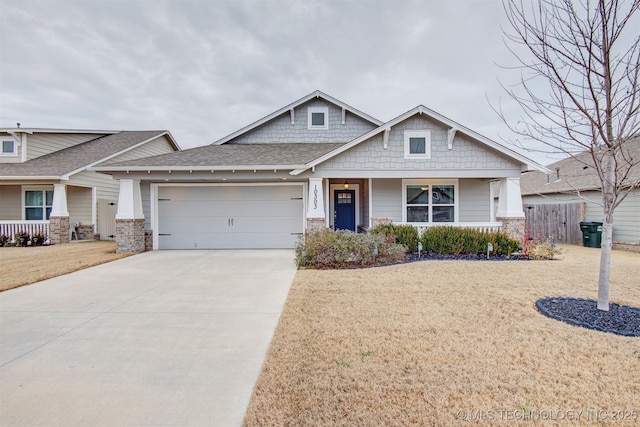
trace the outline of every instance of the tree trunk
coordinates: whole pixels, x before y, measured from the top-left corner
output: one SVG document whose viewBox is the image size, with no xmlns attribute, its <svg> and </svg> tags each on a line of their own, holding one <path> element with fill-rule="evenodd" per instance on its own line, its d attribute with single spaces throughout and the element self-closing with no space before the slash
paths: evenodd
<svg viewBox="0 0 640 427">
<path fill-rule="evenodd" d="M 599 277 L 598 296 L 597 309 L 605 311 L 609 311 L 610 270 L 610 264 L 613 240 L 612 236 L 613 228 L 613 224 L 606 214 L 602 229 L 601 254 Z"/>
</svg>

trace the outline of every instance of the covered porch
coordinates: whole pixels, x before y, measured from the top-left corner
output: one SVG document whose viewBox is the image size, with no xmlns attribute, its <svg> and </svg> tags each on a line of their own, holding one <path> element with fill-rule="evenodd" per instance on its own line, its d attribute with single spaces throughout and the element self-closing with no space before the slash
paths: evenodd
<svg viewBox="0 0 640 427">
<path fill-rule="evenodd" d="M 429 227 L 442 226 L 464 227 L 491 231 L 504 231 L 519 239 L 524 234 L 524 216 L 519 186 L 519 178 L 459 178 L 451 179 L 429 178 L 361 178 L 355 177 L 333 178 L 313 178 L 309 179 L 309 192 L 307 214 L 307 230 L 321 228 L 343 229 L 363 233 L 382 223 L 407 224 L 416 227 L 420 233 Z M 498 204 L 493 203 L 497 198 Z"/>
<path fill-rule="evenodd" d="M 15 242 L 15 233 L 25 233 L 30 236 L 36 233 L 42 233 L 49 244 L 67 243 L 72 240 L 94 240 L 96 217 L 94 189 L 89 187 L 72 186 L 62 183 L 40 182 L 38 183 L 20 183 L 0 185 L 0 236 L 4 236 L 10 242 Z"/>
</svg>

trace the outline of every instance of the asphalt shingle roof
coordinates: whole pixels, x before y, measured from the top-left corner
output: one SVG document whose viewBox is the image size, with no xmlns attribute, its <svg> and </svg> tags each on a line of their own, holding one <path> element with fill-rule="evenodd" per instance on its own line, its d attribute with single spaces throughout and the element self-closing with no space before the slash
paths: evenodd
<svg viewBox="0 0 640 427">
<path fill-rule="evenodd" d="M 190 167 L 251 166 L 266 166 L 270 165 L 291 166 L 301 166 L 345 144 L 343 143 L 265 143 L 263 144 L 241 144 L 209 145 L 161 155 L 123 162 L 115 163 L 107 166 L 122 167 L 153 168 Z"/>
<path fill-rule="evenodd" d="M 92 164 L 149 139 L 167 133 L 163 130 L 156 130 L 152 131 L 126 131 L 104 136 L 45 155 L 27 161 L 23 163 L 0 163 L 0 177 L 35 177 L 40 176 L 47 177 L 64 175 Z"/>
<path fill-rule="evenodd" d="M 600 180 L 594 167 L 593 159 L 588 151 L 559 161 L 547 166 L 552 172 L 547 178 L 547 174 L 539 172 L 528 172 L 521 177 L 521 191 L 523 195 L 558 193 L 573 193 L 577 190 L 583 191 L 600 189 Z M 623 181 L 623 186 L 636 185 L 640 180 L 640 136 L 628 141 L 624 150 L 626 159 L 620 163 L 619 172 L 626 173 L 629 163 L 633 164 L 628 174 L 627 179 Z M 557 170 L 559 170 L 560 179 L 557 179 Z"/>
</svg>

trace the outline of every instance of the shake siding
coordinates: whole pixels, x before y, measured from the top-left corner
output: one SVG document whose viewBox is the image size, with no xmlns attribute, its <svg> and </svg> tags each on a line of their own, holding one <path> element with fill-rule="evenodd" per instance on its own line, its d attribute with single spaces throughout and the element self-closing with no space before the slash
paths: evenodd
<svg viewBox="0 0 640 427">
<path fill-rule="evenodd" d="M 7 185 L 0 185 L 0 220 L 4 220 L 8 221 L 13 220 L 19 220 L 22 218 L 21 205 L 21 187 L 13 185 L 5 186 Z"/>
<path fill-rule="evenodd" d="M 616 209 L 614 213 L 613 240 L 617 242 L 622 242 L 634 244 L 640 244 L 640 189 L 635 189 Z M 586 211 L 585 220 L 603 222 L 603 209 L 599 205 L 601 197 L 599 192 L 592 191 L 583 193 L 588 200 L 586 200 L 575 195 L 567 194 L 523 195 L 523 204 L 546 204 L 569 203 L 575 203 L 586 202 Z"/>
<path fill-rule="evenodd" d="M 167 138 L 163 136 L 134 149 L 108 160 L 105 164 L 109 164 L 119 162 L 138 159 L 158 155 L 169 153 L 176 151 Z"/>
<path fill-rule="evenodd" d="M 425 169 L 425 178 L 429 177 L 429 170 L 449 170 L 453 171 L 464 170 L 520 170 L 520 165 L 487 148 L 456 133 L 451 150 L 448 149 L 448 129 L 422 116 L 416 115 L 393 127 L 389 135 L 388 148 L 384 149 L 382 133 L 317 166 L 315 171 L 328 171 L 361 170 L 371 171 L 384 170 L 398 170 L 396 171 Z M 404 130 L 429 130 L 431 134 L 431 159 L 404 159 Z"/>
<path fill-rule="evenodd" d="M 350 141 L 375 128 L 375 125 L 347 111 L 344 126 L 342 122 L 342 109 L 322 99 L 314 99 L 295 108 L 294 124 L 292 126 L 290 111 L 286 112 L 272 120 L 228 142 L 233 144 L 280 143 L 346 142 Z M 308 129 L 308 107 L 328 107 L 328 129 Z"/>
<path fill-rule="evenodd" d="M 67 186 L 67 205 L 69 213 L 70 224 L 78 220 L 83 225 L 93 225 L 92 216 L 92 190 L 91 188 Z"/>
<path fill-rule="evenodd" d="M 460 179 L 458 189 L 460 222 L 486 222 L 490 221 L 490 210 L 491 206 L 490 193 L 490 182 L 476 179 Z"/>
<path fill-rule="evenodd" d="M 41 133 L 36 133 L 27 136 L 27 158 L 28 160 L 85 142 L 101 137 L 104 135 L 96 134 L 63 134 Z"/>
<path fill-rule="evenodd" d="M 84 171 L 72 176 L 67 185 L 75 185 L 87 187 L 96 187 L 97 191 L 96 198 L 117 201 L 119 196 L 119 181 L 113 179 L 110 175 L 98 173 L 90 171 Z"/>
<path fill-rule="evenodd" d="M 402 181 L 399 179 L 372 179 L 372 205 L 373 209 L 372 214 L 373 217 L 390 217 L 395 222 L 402 222 Z"/>
</svg>

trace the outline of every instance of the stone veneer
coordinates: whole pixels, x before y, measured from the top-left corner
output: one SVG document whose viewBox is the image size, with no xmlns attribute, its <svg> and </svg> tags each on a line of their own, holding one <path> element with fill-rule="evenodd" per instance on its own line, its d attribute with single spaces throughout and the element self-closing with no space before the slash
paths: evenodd
<svg viewBox="0 0 640 427">
<path fill-rule="evenodd" d="M 145 240 L 144 219 L 116 219 L 116 253 L 141 253 L 145 251 Z"/>
<path fill-rule="evenodd" d="M 92 225 L 80 225 L 76 228 L 77 240 L 91 240 L 95 239 L 94 226 Z"/>
<path fill-rule="evenodd" d="M 501 217 L 496 217 L 496 221 L 502 222 L 502 231 L 507 233 L 511 237 L 520 241 L 522 241 L 525 231 L 525 218 Z"/>
<path fill-rule="evenodd" d="M 49 239 L 52 244 L 58 244 L 69 243 L 70 223 L 68 216 L 58 217 L 60 216 L 51 216 L 49 220 Z"/>
<path fill-rule="evenodd" d="M 153 249 L 153 231 L 151 230 L 145 230 L 145 251 L 152 251 Z"/>
<path fill-rule="evenodd" d="M 321 230 L 325 228 L 325 219 L 323 218 L 307 218 L 306 221 L 306 232 L 310 232 L 317 231 Z"/>
</svg>

